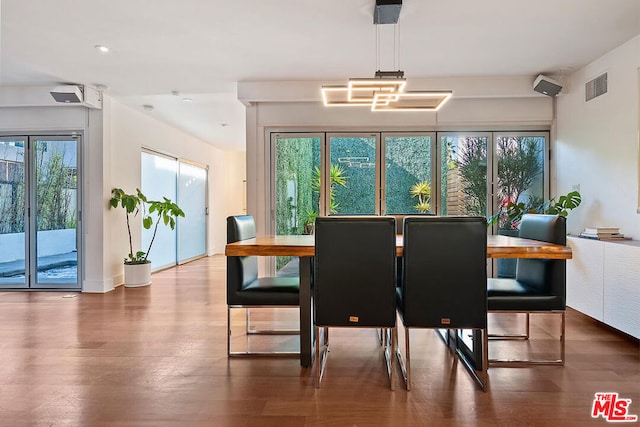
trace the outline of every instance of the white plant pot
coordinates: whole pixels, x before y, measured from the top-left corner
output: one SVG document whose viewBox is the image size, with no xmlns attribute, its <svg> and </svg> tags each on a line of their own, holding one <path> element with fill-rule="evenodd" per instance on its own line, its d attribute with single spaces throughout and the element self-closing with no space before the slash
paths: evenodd
<svg viewBox="0 0 640 427">
<path fill-rule="evenodd" d="M 124 283 L 125 287 L 135 287 L 146 286 L 151 284 L 151 262 L 143 264 L 124 264 Z"/>
</svg>

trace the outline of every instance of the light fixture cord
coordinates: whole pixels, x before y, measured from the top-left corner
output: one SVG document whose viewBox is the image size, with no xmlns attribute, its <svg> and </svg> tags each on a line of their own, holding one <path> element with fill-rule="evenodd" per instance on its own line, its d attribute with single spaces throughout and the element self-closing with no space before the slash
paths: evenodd
<svg viewBox="0 0 640 427">
<path fill-rule="evenodd" d="M 401 68 L 399 66 L 400 58 L 399 46 L 400 42 L 400 27 L 398 23 L 394 24 L 394 67 L 397 71 Z"/>
<path fill-rule="evenodd" d="M 375 46 L 376 50 L 375 54 L 376 62 L 375 67 L 376 65 L 376 70 L 380 70 L 380 58 L 379 60 L 380 54 L 380 48 L 379 43 L 380 45 L 380 40 L 379 25 L 375 25 L 376 30 L 375 35 L 376 39 Z"/>
</svg>

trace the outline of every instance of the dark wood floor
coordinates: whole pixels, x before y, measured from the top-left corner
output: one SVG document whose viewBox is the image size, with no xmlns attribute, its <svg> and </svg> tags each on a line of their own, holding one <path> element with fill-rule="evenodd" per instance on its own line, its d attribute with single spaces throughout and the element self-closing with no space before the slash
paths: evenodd
<svg viewBox="0 0 640 427">
<path fill-rule="evenodd" d="M 567 316 L 567 361 L 565 367 L 490 368 L 490 391 L 482 393 L 432 330 L 412 332 L 413 391 L 406 392 L 399 381 L 395 391 L 389 391 L 374 330 L 332 330 L 332 348 L 321 390 L 313 388 L 313 369 L 302 369 L 296 359 L 227 359 L 225 343 L 226 319 L 224 257 L 215 256 L 155 274 L 150 288 L 119 288 L 109 294 L 78 294 L 70 299 L 67 293 L 45 292 L 0 292 L 0 426 L 296 426 L 309 425 L 384 426 L 433 425 L 606 425 L 604 419 L 591 419 L 591 408 L 595 392 L 618 392 L 621 397 L 632 399 L 630 413 L 640 415 L 640 353 L 639 344 L 570 309 Z M 540 352 L 555 350 L 557 322 L 534 317 L 532 342 L 490 346 L 491 355 L 506 355 L 518 345 Z M 258 325 L 271 318 L 284 325 L 296 321 L 296 312 L 282 311 L 254 315 Z M 239 311 L 234 318 L 237 345 L 243 345 L 243 316 Z M 296 347 L 297 338 L 287 338 L 278 345 Z M 507 318 L 505 326 L 515 321 Z"/>
</svg>

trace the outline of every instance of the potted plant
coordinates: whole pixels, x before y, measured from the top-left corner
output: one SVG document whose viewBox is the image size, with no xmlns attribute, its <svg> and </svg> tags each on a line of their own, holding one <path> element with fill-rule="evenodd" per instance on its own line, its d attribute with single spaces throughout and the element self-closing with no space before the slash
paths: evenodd
<svg viewBox="0 0 640 427">
<path fill-rule="evenodd" d="M 316 213 L 318 212 L 313 209 L 309 209 L 311 210 L 306 210 L 304 215 L 303 234 L 309 235 L 314 234 L 314 230 L 315 218 L 316 220 L 318 214 Z"/>
<path fill-rule="evenodd" d="M 116 209 L 119 205 L 125 210 L 127 229 L 129 241 L 129 254 L 124 259 L 124 283 L 126 287 L 148 286 L 151 282 L 151 262 L 148 257 L 161 221 L 173 230 L 178 216 L 185 216 L 180 207 L 169 199 L 165 197 L 160 201 L 147 200 L 146 196 L 137 188 L 135 194 L 128 194 L 119 188 L 113 188 L 109 206 Z M 135 217 L 142 209 L 142 224 L 145 229 L 150 229 L 154 226 L 152 238 L 146 251 L 138 251 L 134 253 L 130 222 L 130 216 Z"/>
<path fill-rule="evenodd" d="M 510 201 L 500 208 L 498 213 L 488 218 L 488 225 L 491 226 L 498 222 L 500 230 L 517 230 L 522 217 L 525 213 L 542 214 L 549 214 L 567 217 L 570 210 L 578 207 L 581 203 L 581 194 L 577 191 L 573 191 L 561 196 L 557 200 L 553 198 L 537 206 L 528 206 L 523 202 L 514 202 Z"/>
<path fill-rule="evenodd" d="M 518 230 L 520 221 L 525 213 L 542 214 L 556 214 L 564 217 L 568 216 L 569 211 L 579 206 L 581 202 L 581 195 L 578 191 L 573 191 L 561 196 L 557 200 L 553 198 L 536 206 L 527 205 L 523 201 L 515 202 L 509 201 L 500 208 L 498 213 L 488 218 L 488 227 L 498 223 L 498 234 L 510 236 L 518 236 L 519 230 Z M 502 258 L 498 258 L 498 277 L 515 277 L 517 259 Z"/>
</svg>

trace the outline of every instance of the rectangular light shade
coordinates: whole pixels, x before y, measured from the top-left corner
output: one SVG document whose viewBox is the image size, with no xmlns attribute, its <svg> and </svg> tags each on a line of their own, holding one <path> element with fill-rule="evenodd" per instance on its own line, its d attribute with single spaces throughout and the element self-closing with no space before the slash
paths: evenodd
<svg viewBox="0 0 640 427">
<path fill-rule="evenodd" d="M 351 78 L 348 83 L 349 93 L 347 98 L 351 101 L 362 101 L 373 102 L 376 94 L 394 95 L 402 91 L 406 85 L 406 80 L 401 78 L 387 79 L 373 78 L 375 79 L 369 79 Z"/>
<path fill-rule="evenodd" d="M 390 102 L 382 96 L 376 96 L 372 106 L 372 111 L 437 111 L 452 95 L 452 91 L 431 92 L 421 91 L 407 92 L 402 92 L 397 94 L 397 99 Z"/>
<path fill-rule="evenodd" d="M 321 93 L 322 91 L 323 104 L 326 106 L 370 106 L 373 101 L 349 101 L 349 88 L 345 85 L 337 85 L 335 86 L 322 86 Z"/>
</svg>

